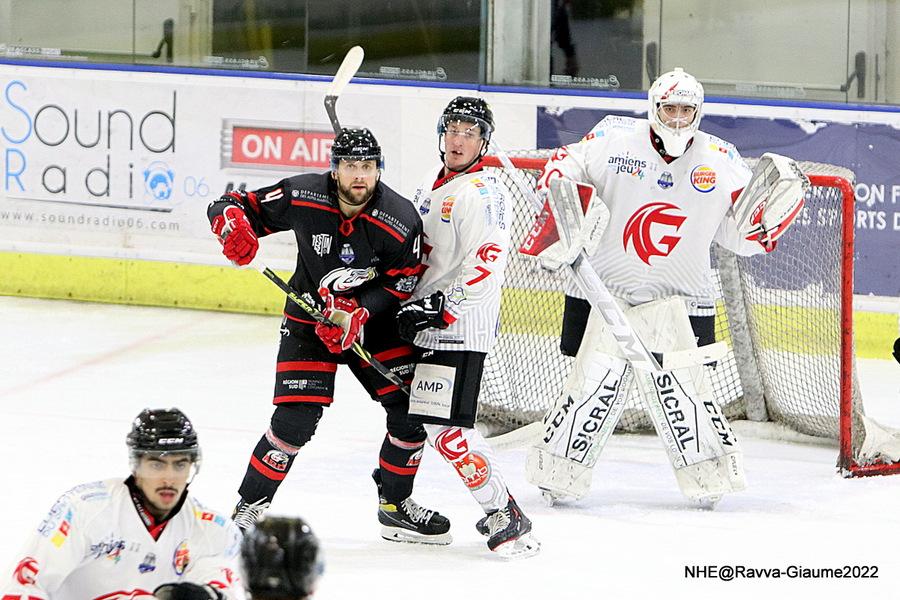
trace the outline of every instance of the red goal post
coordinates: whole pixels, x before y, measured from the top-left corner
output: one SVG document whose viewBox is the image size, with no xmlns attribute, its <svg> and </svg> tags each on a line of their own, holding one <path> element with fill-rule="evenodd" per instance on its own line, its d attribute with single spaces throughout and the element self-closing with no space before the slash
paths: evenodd
<svg viewBox="0 0 900 600">
<path fill-rule="evenodd" d="M 725 414 L 732 420 L 774 421 L 789 433 L 839 440 L 838 468 L 845 477 L 900 473 L 900 435 L 865 417 L 856 375 L 853 340 L 853 304 L 854 174 L 834 165 L 800 162 L 812 185 L 803 212 L 772 254 L 758 257 L 738 257 L 715 245 L 711 258 L 721 298 L 717 312 L 717 339 L 728 342 L 729 356 L 707 372 Z M 566 280 L 559 274 L 544 272 L 532 261 L 518 254 L 510 257 L 504 288 L 500 338 L 485 364 L 485 376 L 479 404 L 479 423 L 491 434 L 501 434 L 541 420 L 562 389 L 572 361 L 560 353 L 558 345 Z M 554 149 L 510 153 L 508 157 L 517 173 L 509 173 L 500 156 L 485 156 L 485 165 L 497 173 L 513 193 L 512 244 L 516 249 L 533 222 L 534 183 Z M 634 390 L 617 431 L 648 431 L 652 427 Z"/>
</svg>

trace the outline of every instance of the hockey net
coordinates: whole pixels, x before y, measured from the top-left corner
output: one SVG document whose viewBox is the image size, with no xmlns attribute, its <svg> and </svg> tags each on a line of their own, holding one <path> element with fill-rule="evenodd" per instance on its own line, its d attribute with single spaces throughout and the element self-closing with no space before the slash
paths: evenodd
<svg viewBox="0 0 900 600">
<path fill-rule="evenodd" d="M 799 163 L 812 182 L 803 212 L 772 254 L 742 258 L 714 244 L 711 259 L 718 291 L 716 337 L 731 348 L 725 359 L 706 369 L 718 401 L 729 420 L 771 421 L 805 435 L 838 440 L 840 449 L 838 467 L 845 476 L 900 473 L 900 436 L 865 417 L 855 367 L 852 330 L 854 173 L 841 167 L 814 163 Z M 559 344 L 567 274 L 544 271 L 537 262 L 512 251 L 507 266 L 501 313 L 501 336 L 486 361 L 479 405 L 479 422 L 489 435 L 499 435 L 542 420 L 561 392 L 574 359 L 561 355 Z M 512 153 L 507 157 L 485 157 L 513 193 L 512 243 L 516 249 L 534 221 L 535 182 L 553 149 Z M 617 432 L 652 431 L 652 424 L 634 388 Z M 508 160 L 516 170 L 502 167 Z"/>
</svg>

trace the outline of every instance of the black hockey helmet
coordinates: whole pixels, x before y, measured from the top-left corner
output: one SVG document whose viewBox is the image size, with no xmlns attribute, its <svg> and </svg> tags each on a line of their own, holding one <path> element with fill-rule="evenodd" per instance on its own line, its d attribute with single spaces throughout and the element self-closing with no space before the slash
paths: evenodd
<svg viewBox="0 0 900 600">
<path fill-rule="evenodd" d="M 366 128 L 355 129 L 343 128 L 335 139 L 331 149 L 331 167 L 333 171 L 337 170 L 339 161 L 344 160 L 355 161 L 376 160 L 378 169 L 383 169 L 384 161 L 380 145 L 371 131 Z"/>
<path fill-rule="evenodd" d="M 301 600 L 310 596 L 315 590 L 319 577 L 325 571 L 319 541 L 307 523 L 301 518 L 266 516 L 244 534 L 241 550 L 245 572 L 245 580 L 254 600 Z"/>
<path fill-rule="evenodd" d="M 443 135 L 447 130 L 449 123 L 456 121 L 477 124 L 481 129 L 481 137 L 488 143 L 494 128 L 493 113 L 486 101 L 480 98 L 472 97 L 458 96 L 451 101 L 444 110 L 439 120 L 437 129 L 438 135 Z"/>
<path fill-rule="evenodd" d="M 175 453 L 184 453 L 190 455 L 194 463 L 199 463 L 201 454 L 197 436 L 192 424 L 183 412 L 176 408 L 167 409 L 145 409 L 134 419 L 131 430 L 126 439 L 133 470 L 140 457 L 148 454 L 158 456 Z"/>
</svg>

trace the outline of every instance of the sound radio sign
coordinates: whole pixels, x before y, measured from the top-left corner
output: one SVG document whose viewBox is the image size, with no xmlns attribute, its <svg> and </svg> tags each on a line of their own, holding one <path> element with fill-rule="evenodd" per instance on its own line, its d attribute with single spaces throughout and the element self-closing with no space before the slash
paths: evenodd
<svg viewBox="0 0 900 600">
<path fill-rule="evenodd" d="M 323 171 L 330 169 L 331 149 L 334 139 L 333 130 L 328 126 L 316 126 L 301 128 L 287 124 L 224 120 L 223 124 L 222 139 L 222 167 L 258 169 L 286 170 L 293 172 Z"/>
</svg>

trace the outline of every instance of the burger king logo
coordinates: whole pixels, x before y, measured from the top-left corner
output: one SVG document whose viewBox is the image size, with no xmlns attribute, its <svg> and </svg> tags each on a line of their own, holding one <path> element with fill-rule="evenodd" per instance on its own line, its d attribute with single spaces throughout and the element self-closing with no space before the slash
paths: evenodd
<svg viewBox="0 0 900 600">
<path fill-rule="evenodd" d="M 691 183 L 696 190 L 702 193 L 707 193 L 715 189 L 716 183 L 716 172 L 708 166 L 704 165 L 696 166 L 691 173 Z"/>
</svg>

